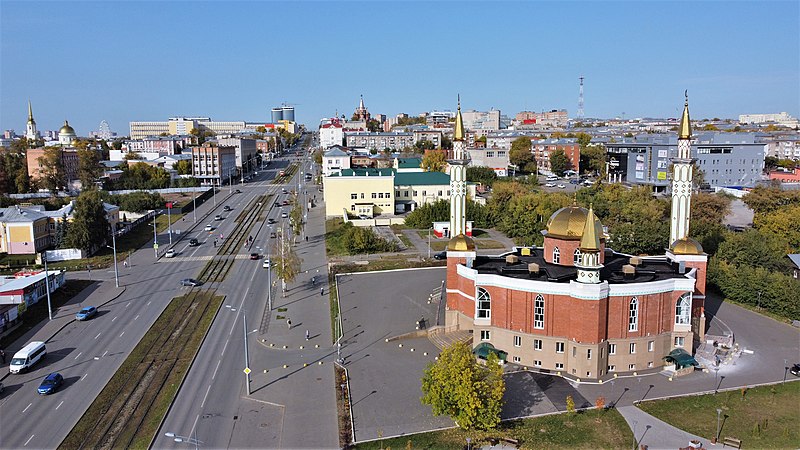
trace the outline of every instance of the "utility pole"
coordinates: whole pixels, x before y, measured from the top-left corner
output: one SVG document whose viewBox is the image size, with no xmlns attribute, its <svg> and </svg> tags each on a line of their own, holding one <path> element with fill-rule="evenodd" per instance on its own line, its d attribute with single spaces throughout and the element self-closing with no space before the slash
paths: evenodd
<svg viewBox="0 0 800 450">
<path fill-rule="evenodd" d="M 153 220 L 154 244 L 153 246 L 154 248 L 155 255 L 156 261 L 158 258 L 158 247 L 157 236 L 156 225 L 157 211 L 154 215 Z"/>
<path fill-rule="evenodd" d="M 246 312 L 247 311 L 243 310 L 243 317 L 244 347 L 245 369 L 244 368 L 247 395 L 251 395 L 250 387 L 249 364 L 249 356 L 247 342 L 247 333 L 246 316 Z"/>
<path fill-rule="evenodd" d="M 46 287 L 47 297 L 49 320 L 53 320 L 52 313 L 50 293 L 49 278 L 49 274 L 47 268 L 47 256 L 45 250 L 42 257 L 44 263 Z"/>
</svg>

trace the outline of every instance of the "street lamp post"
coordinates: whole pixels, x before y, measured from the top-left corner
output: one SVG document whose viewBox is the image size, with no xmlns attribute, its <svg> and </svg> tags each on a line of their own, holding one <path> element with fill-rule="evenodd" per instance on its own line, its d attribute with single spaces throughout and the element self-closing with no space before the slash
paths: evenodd
<svg viewBox="0 0 800 450">
<path fill-rule="evenodd" d="M 267 246 L 266 244 L 267 250 L 267 259 L 269 262 L 269 267 L 267 268 L 268 272 L 267 274 L 268 278 L 268 305 L 269 311 L 272 311 L 272 290 L 271 273 L 272 269 L 271 254 L 271 242 L 268 241 Z M 272 232 L 272 228 L 270 225 L 268 228 L 269 235 L 271 236 Z"/>
<path fill-rule="evenodd" d="M 171 222 L 171 208 L 172 204 L 168 202 L 167 206 L 168 214 L 168 229 L 169 241 L 169 245 L 172 245 L 172 241 Z"/>
<path fill-rule="evenodd" d="M 714 367 L 715 375 L 714 394 L 716 395 L 718 390 L 718 386 L 717 381 L 718 377 L 719 367 Z"/>
<path fill-rule="evenodd" d="M 636 434 L 638 422 L 637 420 L 633 420 L 634 426 L 634 431 L 633 435 L 634 439 L 633 446 L 633 450 L 636 450 L 637 442 Z"/>
<path fill-rule="evenodd" d="M 723 409 L 718 408 L 716 409 L 717 415 L 717 428 L 714 441 L 715 443 L 718 441 L 720 433 L 720 418 L 722 410 Z"/>
<path fill-rule="evenodd" d="M 46 288 L 48 308 L 49 320 L 53 320 L 52 313 L 50 293 L 49 278 L 49 274 L 47 268 L 47 256 L 45 250 L 42 257 L 44 263 L 45 275 Z"/>
<path fill-rule="evenodd" d="M 157 260 L 158 258 L 158 248 L 157 233 L 156 226 L 157 212 L 154 214 L 153 221 L 154 242 L 153 248 L 154 246 L 154 255 Z"/>
<path fill-rule="evenodd" d="M 197 222 L 196 211 L 196 191 L 193 191 L 193 220 L 195 224 Z"/>
<path fill-rule="evenodd" d="M 428 259 L 432 258 L 431 257 L 431 233 L 432 227 L 429 227 L 428 234 Z"/>
<path fill-rule="evenodd" d="M 118 271 L 117 260 L 116 243 L 115 238 L 115 234 L 116 234 L 112 229 L 112 243 L 113 247 L 110 247 L 106 245 L 106 247 L 111 248 L 113 251 L 114 264 L 115 280 L 115 285 L 118 289 L 119 285 Z"/>
<path fill-rule="evenodd" d="M 244 340 L 243 343 L 244 347 L 245 369 L 244 368 L 247 396 L 251 394 L 250 386 L 249 365 L 249 356 L 247 342 L 247 333 L 246 316 L 246 312 L 247 311 L 243 310 L 243 336 Z"/>
<path fill-rule="evenodd" d="M 759 311 L 760 309 L 761 311 L 761 307 L 760 302 L 762 292 L 760 291 L 758 291 L 757 306 Z"/>
</svg>

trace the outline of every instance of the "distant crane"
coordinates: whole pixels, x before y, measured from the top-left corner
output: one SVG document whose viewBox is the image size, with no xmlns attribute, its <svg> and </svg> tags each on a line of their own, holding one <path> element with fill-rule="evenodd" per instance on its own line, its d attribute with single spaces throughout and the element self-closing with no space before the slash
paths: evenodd
<svg viewBox="0 0 800 450">
<path fill-rule="evenodd" d="M 580 75 L 579 80 L 580 82 L 579 91 L 578 107 L 577 116 L 578 119 L 583 119 L 584 117 L 584 83 L 583 85 L 584 77 Z"/>
</svg>

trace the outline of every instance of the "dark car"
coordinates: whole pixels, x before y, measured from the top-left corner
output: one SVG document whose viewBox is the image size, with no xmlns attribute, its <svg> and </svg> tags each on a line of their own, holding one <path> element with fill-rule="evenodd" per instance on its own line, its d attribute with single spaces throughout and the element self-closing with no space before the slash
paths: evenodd
<svg viewBox="0 0 800 450">
<path fill-rule="evenodd" d="M 92 306 L 88 306 L 80 310 L 76 315 L 76 320 L 81 321 L 87 320 L 94 316 L 97 312 L 96 307 Z"/>
<path fill-rule="evenodd" d="M 201 281 L 194 279 L 190 278 L 186 278 L 188 279 L 182 279 L 181 282 L 181 286 L 190 286 L 194 287 L 197 286 L 201 286 L 203 283 Z"/>
<path fill-rule="evenodd" d="M 271 232 L 270 234 L 270 238 L 276 238 L 276 234 L 275 232 Z"/>
<path fill-rule="evenodd" d="M 442 260 L 447 258 L 447 251 L 440 251 L 442 252 L 435 253 L 433 256 L 434 259 L 438 260 Z"/>
<path fill-rule="evenodd" d="M 796 376 L 800 376 L 800 364 L 794 364 L 790 369 L 790 373 L 791 373 Z"/>
<path fill-rule="evenodd" d="M 46 376 L 38 387 L 37 392 L 41 395 L 47 395 L 51 394 L 57 390 L 59 386 L 63 383 L 63 378 L 61 374 L 54 372 Z"/>
<path fill-rule="evenodd" d="M 273 218 L 268 218 L 268 224 L 275 224 L 277 221 Z"/>
<path fill-rule="evenodd" d="M 223 208 L 224 211 L 231 211 L 231 207 L 227 205 L 226 204 Z"/>
<path fill-rule="evenodd" d="M 257 253 L 251 253 L 250 255 L 250 259 L 253 260 L 258 260 L 260 257 L 261 256 Z"/>
<path fill-rule="evenodd" d="M 237 194 L 241 193 L 242 192 L 238 189 L 236 189 L 235 192 Z"/>
<path fill-rule="evenodd" d="M 190 247 L 199 246 L 199 241 L 195 238 L 193 238 L 189 240 L 189 245 Z"/>
</svg>

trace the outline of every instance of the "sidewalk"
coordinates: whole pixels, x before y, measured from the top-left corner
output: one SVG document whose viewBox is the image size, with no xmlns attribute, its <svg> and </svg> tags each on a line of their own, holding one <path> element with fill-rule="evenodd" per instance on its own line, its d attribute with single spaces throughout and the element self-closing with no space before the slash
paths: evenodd
<svg viewBox="0 0 800 450">
<path fill-rule="evenodd" d="M 647 446 L 648 450 L 661 449 L 676 449 L 688 447 L 693 439 L 701 442 L 704 448 L 709 448 L 709 443 L 707 439 L 696 436 L 677 428 L 650 415 L 635 406 L 631 405 L 616 408 L 624 418 L 633 432 L 639 446 Z"/>
<path fill-rule="evenodd" d="M 13 355 L 28 343 L 35 340 L 46 342 L 52 341 L 58 333 L 75 320 L 75 315 L 82 307 L 84 302 L 99 307 L 113 301 L 125 292 L 125 287 L 115 288 L 113 272 L 109 280 L 103 270 L 95 270 L 90 274 L 94 281 L 92 284 L 59 308 L 54 308 L 52 320 L 45 319 L 4 349 L 6 356 L 6 363 L 0 367 L 0 382 L 9 375 L 8 365 Z M 89 279 L 89 272 L 82 271 L 80 272 L 66 272 L 66 279 Z M 40 302 L 47 302 L 44 297 Z M 86 300 L 91 297 L 91 301 Z"/>
</svg>

